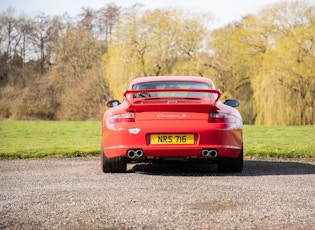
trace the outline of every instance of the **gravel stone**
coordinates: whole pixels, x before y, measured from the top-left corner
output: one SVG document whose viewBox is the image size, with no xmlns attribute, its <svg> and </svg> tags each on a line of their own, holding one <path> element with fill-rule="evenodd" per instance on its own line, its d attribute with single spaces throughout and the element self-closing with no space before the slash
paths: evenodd
<svg viewBox="0 0 315 230">
<path fill-rule="evenodd" d="M 165 164 L 129 164 L 127 174 L 104 174 L 101 170 L 100 159 L 95 157 L 88 158 L 66 158 L 27 160 L 0 160 L 0 229 L 315 229 L 315 159 L 259 159 L 249 158 L 245 159 L 243 173 L 231 174 L 221 174 L 216 171 L 216 164 L 201 164 L 182 162 L 169 162 Z"/>
</svg>

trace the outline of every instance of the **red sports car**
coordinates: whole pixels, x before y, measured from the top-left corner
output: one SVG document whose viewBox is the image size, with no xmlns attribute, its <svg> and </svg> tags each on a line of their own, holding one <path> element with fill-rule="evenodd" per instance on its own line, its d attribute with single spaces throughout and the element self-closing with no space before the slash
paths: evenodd
<svg viewBox="0 0 315 230">
<path fill-rule="evenodd" d="M 124 101 L 112 100 L 107 102 L 108 109 L 105 113 L 102 120 L 102 131 L 101 160 L 103 173 L 115 173 L 126 172 L 127 163 L 136 162 L 147 162 L 159 160 L 207 160 L 218 164 L 218 171 L 223 172 L 241 172 L 243 168 L 243 156 L 242 119 L 240 113 L 234 108 L 240 104 L 235 100 L 227 100 L 223 103 L 219 100 L 221 95 L 210 79 L 202 77 L 174 76 L 156 76 L 152 77 L 143 77 L 132 80 L 128 89 L 123 93 Z"/>
</svg>

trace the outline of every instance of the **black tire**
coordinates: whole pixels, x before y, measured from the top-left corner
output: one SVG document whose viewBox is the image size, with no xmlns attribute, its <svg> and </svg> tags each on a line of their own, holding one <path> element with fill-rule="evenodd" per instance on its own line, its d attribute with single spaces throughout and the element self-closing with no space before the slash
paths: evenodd
<svg viewBox="0 0 315 230">
<path fill-rule="evenodd" d="M 101 157 L 102 171 L 105 173 L 125 173 L 127 167 L 126 158 L 121 157 L 111 158 L 107 158 L 105 154 L 104 153 L 103 148 L 101 151 Z"/>
<path fill-rule="evenodd" d="M 218 159 L 218 171 L 224 173 L 239 173 L 243 171 L 243 147 L 238 157 L 234 159 L 235 158 L 231 158 L 221 157 Z"/>
</svg>

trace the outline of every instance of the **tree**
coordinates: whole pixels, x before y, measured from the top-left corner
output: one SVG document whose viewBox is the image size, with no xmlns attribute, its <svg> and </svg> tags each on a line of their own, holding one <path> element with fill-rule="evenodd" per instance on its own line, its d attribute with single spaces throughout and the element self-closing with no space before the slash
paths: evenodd
<svg viewBox="0 0 315 230">
<path fill-rule="evenodd" d="M 256 111 L 257 115 L 256 124 L 279 125 L 297 125 L 314 124 L 315 120 L 315 112 L 314 108 L 315 94 L 315 41 L 314 37 L 315 31 L 315 22 L 314 13 L 315 7 L 302 2 L 295 1 L 278 3 L 261 11 L 260 16 L 261 20 L 268 26 L 273 28 L 270 48 L 264 57 L 262 70 L 256 76 L 254 80 L 254 95 L 256 102 Z"/>
<path fill-rule="evenodd" d="M 104 42 L 105 44 L 106 52 L 108 45 L 108 44 L 111 38 L 114 27 L 116 24 L 118 19 L 121 12 L 121 7 L 119 7 L 113 3 L 110 3 L 96 11 L 96 18 L 95 22 L 97 30 L 96 32 L 98 40 Z"/>
<path fill-rule="evenodd" d="M 79 19 L 78 26 L 83 29 L 90 32 L 93 36 L 95 38 L 99 41 L 103 43 L 103 47 L 104 53 L 107 49 L 108 43 L 110 40 L 113 28 L 117 21 L 120 14 L 120 7 L 119 7 L 113 3 L 109 3 L 109 4 L 96 10 L 86 7 L 82 7 L 82 12 L 78 15 Z"/>
<path fill-rule="evenodd" d="M 228 25 L 227 27 L 215 30 L 209 38 L 208 47 L 213 53 L 211 57 L 205 64 L 208 68 L 217 86 L 222 91 L 222 98 L 235 98 L 241 101 L 240 113 L 241 111 L 245 123 L 254 123 L 253 108 L 253 92 L 251 79 L 260 68 L 262 56 L 266 49 L 264 38 L 256 29 L 257 23 L 257 19 L 253 16 L 248 16 L 239 23 Z"/>
<path fill-rule="evenodd" d="M 32 43 L 34 48 L 33 52 L 37 55 L 37 59 L 39 62 L 39 70 L 41 74 L 44 74 L 47 69 L 52 65 L 53 60 L 52 60 L 54 52 L 54 44 L 59 38 L 59 34 L 62 29 L 62 24 L 59 17 L 52 17 L 45 15 L 39 15 L 35 17 L 33 24 Z"/>
<path fill-rule="evenodd" d="M 1 11 L 0 16 L 0 53 L 2 61 L 0 65 L 1 70 L 0 73 L 0 81 L 1 85 L 6 85 L 10 80 L 13 84 L 17 83 L 16 80 L 19 76 L 13 76 L 12 72 L 15 72 L 19 70 L 17 67 L 21 57 L 18 49 L 21 41 L 21 34 L 19 30 L 19 20 L 16 15 L 15 8 L 8 8 L 7 10 Z"/>
<path fill-rule="evenodd" d="M 181 10 L 142 10 L 136 7 L 123 13 L 115 28 L 109 47 L 108 53 L 103 58 L 103 63 L 108 81 L 115 97 L 120 97 L 122 91 L 133 78 L 143 76 L 155 76 L 171 74 L 194 75 L 199 75 L 198 64 L 198 54 L 203 48 L 203 39 L 205 36 L 206 30 L 202 23 L 201 17 L 194 16 L 189 18 Z"/>
<path fill-rule="evenodd" d="M 264 9 L 257 15 L 248 15 L 238 22 L 217 30 L 213 32 L 208 44 L 213 53 L 206 65 L 214 74 L 214 80 L 223 92 L 223 97 L 234 97 L 240 100 L 244 106 L 239 107 L 246 123 L 254 123 L 262 125 L 293 125 L 314 124 L 314 83 L 315 79 L 314 50 L 314 7 L 299 1 L 283 2 L 272 5 Z"/>
<path fill-rule="evenodd" d="M 100 48 L 101 44 L 94 38 L 90 32 L 82 28 L 74 26 L 68 26 L 64 33 L 61 37 L 59 41 L 55 43 L 56 51 L 56 62 L 51 72 L 52 85 L 57 95 L 57 99 L 59 106 L 56 112 L 56 119 L 66 120 L 81 120 L 96 119 L 100 117 L 104 109 L 103 107 L 110 91 L 102 74 L 100 64 L 102 52 Z"/>
</svg>

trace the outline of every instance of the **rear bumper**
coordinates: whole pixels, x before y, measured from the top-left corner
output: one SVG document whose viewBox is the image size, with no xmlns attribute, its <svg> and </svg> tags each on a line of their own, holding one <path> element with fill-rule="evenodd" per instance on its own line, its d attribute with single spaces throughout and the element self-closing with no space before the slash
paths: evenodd
<svg viewBox="0 0 315 230">
<path fill-rule="evenodd" d="M 204 158 L 201 154 L 203 149 L 212 149 L 217 150 L 219 157 L 225 157 L 234 158 L 238 157 L 242 149 L 243 144 L 242 141 L 242 129 L 218 129 L 212 130 L 206 129 L 201 130 L 197 133 L 186 131 L 180 133 L 194 133 L 197 137 L 194 144 L 188 145 L 184 145 L 150 144 L 150 133 L 148 133 L 144 130 L 137 134 L 130 134 L 128 130 L 107 130 L 103 132 L 102 145 L 104 152 L 108 158 L 117 157 L 127 157 L 128 150 L 133 149 L 141 149 L 144 153 L 144 158 L 165 158 L 169 157 L 196 158 Z M 163 129 L 160 133 L 166 133 Z"/>
<path fill-rule="evenodd" d="M 128 158 L 127 152 L 130 150 L 135 150 L 139 149 L 143 151 L 144 155 L 139 158 L 135 157 L 130 160 L 143 161 L 150 159 L 177 158 L 186 158 L 184 159 L 193 158 L 191 159 L 200 158 L 209 158 L 224 157 L 235 158 L 239 156 L 241 149 L 239 148 L 221 147 L 223 146 L 217 147 L 208 146 L 205 148 L 185 148 L 181 149 L 181 148 L 176 149 L 162 148 L 141 148 L 141 146 L 136 148 L 124 147 L 120 146 L 119 148 L 111 148 L 104 149 L 104 152 L 108 158 L 115 157 L 124 157 Z M 204 157 L 201 151 L 205 149 L 216 150 L 218 154 L 214 157 Z"/>
</svg>

